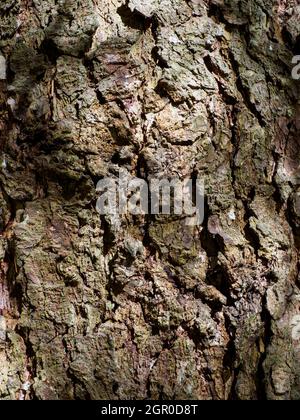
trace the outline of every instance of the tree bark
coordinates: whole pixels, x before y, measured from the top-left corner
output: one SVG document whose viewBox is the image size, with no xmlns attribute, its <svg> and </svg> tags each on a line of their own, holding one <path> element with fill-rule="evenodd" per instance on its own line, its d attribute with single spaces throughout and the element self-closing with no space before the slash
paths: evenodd
<svg viewBox="0 0 300 420">
<path fill-rule="evenodd" d="M 200 399 L 284 400 L 300 398 L 300 344 L 299 239 L 300 211 L 299 166 L 300 150 L 299 81 L 292 79 L 292 57 L 300 53 L 299 0 L 2 0 L 0 7 L 1 160 L 0 171 L 0 246 L 1 262 L 0 285 L 0 399 Z M 205 219 L 202 226 L 189 227 L 181 217 L 124 215 L 118 225 L 110 216 L 99 216 L 96 209 L 96 183 L 105 176 L 116 177 L 119 171 L 148 181 L 152 178 L 197 177 L 205 180 Z"/>
</svg>

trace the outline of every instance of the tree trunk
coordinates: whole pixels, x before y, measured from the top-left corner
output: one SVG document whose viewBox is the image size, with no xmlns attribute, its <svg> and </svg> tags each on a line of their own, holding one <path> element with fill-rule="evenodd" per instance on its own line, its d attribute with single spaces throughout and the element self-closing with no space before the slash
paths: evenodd
<svg viewBox="0 0 300 420">
<path fill-rule="evenodd" d="M 0 75 L 1 179 L 0 248 L 1 259 L 0 296 L 0 399 L 271 399 L 300 399 L 300 304 L 298 256 L 300 216 L 299 162 L 300 152 L 299 82 L 291 77 L 293 55 L 299 54 L 299 0 L 2 0 L 0 7 Z M 205 182 L 205 219 L 202 226 L 188 226 L 182 217 L 126 214 L 118 222 L 108 215 L 98 216 L 96 183 L 104 177 L 116 178 L 120 172 L 146 180 L 179 177 L 202 178 Z"/>
</svg>

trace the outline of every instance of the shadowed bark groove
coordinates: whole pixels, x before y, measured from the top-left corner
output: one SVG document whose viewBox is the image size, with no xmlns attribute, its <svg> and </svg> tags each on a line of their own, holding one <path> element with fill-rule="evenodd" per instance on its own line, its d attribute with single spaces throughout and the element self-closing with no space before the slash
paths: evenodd
<svg viewBox="0 0 300 420">
<path fill-rule="evenodd" d="M 299 52 L 299 3 L 295 0 L 65 0 L 3 0 L 0 6 L 0 235 L 0 399 L 249 399 L 300 399 L 300 346 L 297 325 L 300 313 L 299 270 L 300 179 L 300 125 L 299 82 L 291 79 L 292 57 Z M 149 182 L 153 178 L 205 178 L 206 210 L 203 226 L 191 227 L 175 216 L 123 216 L 117 225 L 111 216 L 99 216 L 96 210 L 96 183 L 106 176 L 116 178 L 120 170 L 128 176 L 137 176 Z"/>
</svg>

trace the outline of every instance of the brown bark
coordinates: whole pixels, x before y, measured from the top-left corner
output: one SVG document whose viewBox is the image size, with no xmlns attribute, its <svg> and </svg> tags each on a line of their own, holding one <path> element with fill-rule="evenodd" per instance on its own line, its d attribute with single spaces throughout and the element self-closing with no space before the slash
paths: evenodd
<svg viewBox="0 0 300 420">
<path fill-rule="evenodd" d="M 300 395 L 300 347 L 298 330 L 300 309 L 298 250 L 300 214 L 299 165 L 299 81 L 291 79 L 292 57 L 299 53 L 299 0 L 3 0 L 0 6 L 0 125 L 1 131 L 0 212 L 0 399 L 298 399 Z M 116 177 L 119 170 L 142 179 L 197 176 L 206 180 L 206 217 L 202 227 L 188 227 L 182 218 L 167 216 L 123 217 L 117 226 L 110 216 L 99 216 L 96 210 L 96 181 L 106 176 Z"/>
</svg>

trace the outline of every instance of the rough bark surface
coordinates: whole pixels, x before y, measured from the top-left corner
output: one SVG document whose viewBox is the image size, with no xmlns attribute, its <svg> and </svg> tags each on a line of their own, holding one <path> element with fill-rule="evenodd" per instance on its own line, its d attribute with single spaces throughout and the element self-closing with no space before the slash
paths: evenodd
<svg viewBox="0 0 300 420">
<path fill-rule="evenodd" d="M 297 323 L 300 313 L 299 270 L 298 261 L 300 215 L 300 124 L 299 83 L 291 78 L 292 57 L 300 51 L 300 0 L 2 0 L 0 7 L 0 126 L 1 130 L 0 251 L 0 399 L 300 399 L 300 336 Z M 123 217 L 118 225 L 111 217 L 99 217 L 95 206 L 97 181 L 105 176 L 117 177 L 120 168 L 126 173 L 149 181 L 150 177 L 197 176 L 206 180 L 206 215 L 203 227 L 188 227 L 181 218 L 167 216 Z"/>
</svg>

